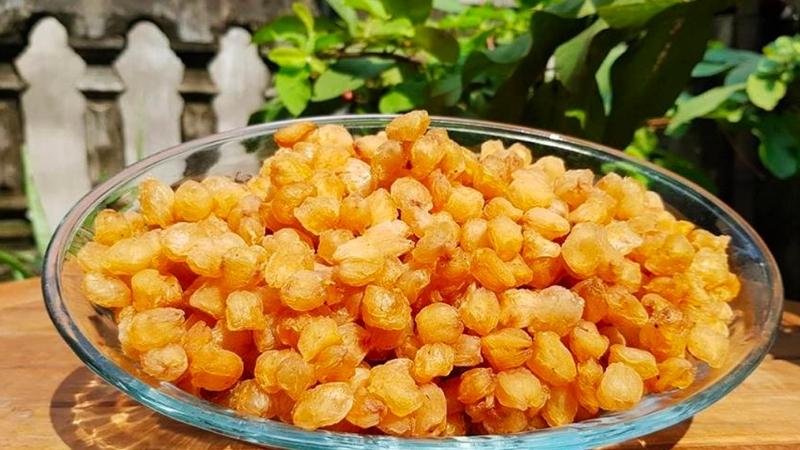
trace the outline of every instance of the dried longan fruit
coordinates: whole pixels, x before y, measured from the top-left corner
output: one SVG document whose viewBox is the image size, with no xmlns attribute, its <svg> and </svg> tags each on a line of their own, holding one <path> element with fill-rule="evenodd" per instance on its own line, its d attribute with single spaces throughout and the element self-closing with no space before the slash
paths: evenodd
<svg viewBox="0 0 800 450">
<path fill-rule="evenodd" d="M 131 292 L 126 283 L 116 277 L 96 272 L 89 272 L 84 275 L 81 284 L 81 290 L 89 301 L 99 306 L 107 308 L 121 308 L 127 306 L 131 303 Z"/>
<path fill-rule="evenodd" d="M 130 279 L 133 304 L 138 311 L 142 311 L 154 308 L 174 306 L 179 306 L 182 302 L 183 291 L 177 278 L 171 275 L 163 275 L 154 269 L 145 269 L 134 274 Z"/>
<path fill-rule="evenodd" d="M 414 365 L 412 371 L 413 376 L 418 383 L 427 383 L 437 377 L 446 376 L 452 371 L 454 365 L 455 355 L 454 349 L 449 345 L 442 343 L 434 343 L 432 344 L 426 344 L 421 346 L 414 357 Z"/>
<path fill-rule="evenodd" d="M 600 279 L 596 277 L 592 277 L 581 281 L 574 285 L 571 289 L 574 292 L 584 300 L 583 318 L 590 322 L 597 323 L 605 317 L 608 311 L 608 305 L 606 299 L 607 292 L 605 283 Z"/>
<path fill-rule="evenodd" d="M 367 238 L 362 236 L 340 245 L 334 253 L 332 259 L 336 263 L 334 273 L 337 279 L 344 284 L 351 286 L 363 286 L 369 283 L 377 277 L 383 268 L 385 262 L 383 252 Z"/>
<path fill-rule="evenodd" d="M 692 363 L 685 358 L 672 357 L 658 363 L 658 376 L 654 379 L 649 380 L 651 389 L 656 392 L 663 392 L 674 388 L 683 389 L 687 388 L 694 382 L 696 369 Z"/>
<path fill-rule="evenodd" d="M 298 311 L 309 311 L 323 305 L 327 294 L 325 286 L 325 279 L 318 273 L 311 270 L 299 270 L 290 275 L 280 291 L 281 302 L 293 310 Z"/>
<path fill-rule="evenodd" d="M 423 343 L 434 343 L 438 342 L 449 343 L 455 342 L 462 334 L 464 326 L 460 319 L 458 310 L 452 306 L 445 303 L 434 303 L 425 307 L 418 312 L 415 317 L 417 332 L 420 338 Z"/>
<path fill-rule="evenodd" d="M 460 382 L 458 386 L 457 397 L 459 401 L 464 404 L 473 404 L 478 402 L 487 396 L 491 395 L 494 391 L 495 383 L 494 375 L 491 369 L 487 368 L 475 368 L 466 371 L 460 375 Z"/>
<path fill-rule="evenodd" d="M 555 427 L 567 424 L 573 422 L 578 409 L 578 402 L 573 387 L 570 385 L 552 387 L 550 391 L 549 397 L 542 409 L 541 414 L 549 426 Z"/>
<path fill-rule="evenodd" d="M 534 293 L 530 305 L 531 310 L 529 329 L 532 333 L 542 331 L 552 331 L 561 336 L 565 336 L 572 330 L 582 317 L 584 306 L 584 300 L 569 290 L 560 286 L 552 286 Z"/>
<path fill-rule="evenodd" d="M 597 399 L 601 408 L 608 411 L 617 411 L 629 409 L 641 400 L 643 393 L 643 383 L 641 378 L 637 372 L 629 366 L 623 363 L 610 363 L 606 369 L 597 388 Z"/>
<path fill-rule="evenodd" d="M 365 290 L 361 305 L 361 313 L 365 324 L 369 326 L 385 330 L 395 331 L 405 329 L 411 318 L 411 308 L 407 300 L 399 290 L 385 288 L 373 285 L 368 285 Z"/>
<path fill-rule="evenodd" d="M 563 386 L 573 381 L 577 374 L 575 362 L 571 353 L 561 341 L 558 335 L 550 331 L 539 332 L 534 335 L 531 357 L 527 360 L 527 365 L 533 372 L 538 377 L 553 386 Z"/>
<path fill-rule="evenodd" d="M 437 436 L 441 434 L 441 429 L 445 423 L 447 415 L 447 402 L 444 393 L 440 387 L 433 383 L 428 383 L 419 387 L 423 395 L 423 405 L 413 413 L 414 421 L 412 432 L 412 436 Z"/>
<path fill-rule="evenodd" d="M 570 230 L 570 223 L 565 218 L 554 212 L 548 209 L 537 207 L 525 211 L 523 218 L 524 224 L 537 232 L 546 239 L 551 240 L 559 238 L 568 234 Z"/>
<path fill-rule="evenodd" d="M 226 300 L 225 320 L 228 328 L 233 331 L 250 330 L 263 330 L 268 325 L 264 317 L 262 301 L 260 296 L 254 292 L 243 290 L 239 290 L 230 293 Z"/>
<path fill-rule="evenodd" d="M 485 335 L 492 331 L 499 323 L 501 311 L 497 296 L 494 292 L 484 288 L 477 288 L 473 285 L 467 292 L 463 301 L 459 307 L 459 315 L 465 327 L 481 335 Z"/>
<path fill-rule="evenodd" d="M 590 321 L 580 320 L 569 334 L 569 346 L 572 353 L 578 362 L 582 362 L 593 359 L 598 361 L 604 355 L 609 347 L 609 339 L 600 333 L 596 325 Z"/>
<path fill-rule="evenodd" d="M 517 223 L 523 216 L 524 211 L 514 206 L 510 201 L 503 197 L 494 197 L 485 204 L 483 212 L 483 217 L 488 221 L 500 216 L 506 216 Z"/>
<path fill-rule="evenodd" d="M 537 410 L 543 406 L 547 399 L 547 392 L 538 379 L 526 368 L 520 367 L 499 372 L 496 376 L 496 382 L 494 394 L 500 404 L 507 407 L 525 411 L 529 409 Z"/>
<path fill-rule="evenodd" d="M 481 340 L 479 337 L 466 334 L 463 334 L 451 345 L 455 351 L 454 366 L 459 367 L 473 367 L 483 363 L 483 358 L 481 352 Z"/>
<path fill-rule="evenodd" d="M 552 186 L 546 175 L 538 170 L 526 170 L 514 172 L 514 178 L 508 186 L 508 198 L 514 206 L 524 211 L 537 207 L 547 207 L 555 197 Z"/>
<path fill-rule="evenodd" d="M 275 372 L 275 379 L 280 389 L 286 392 L 292 399 L 297 400 L 303 393 L 307 389 L 316 381 L 313 367 L 305 361 L 300 354 L 290 349 Z"/>
<path fill-rule="evenodd" d="M 268 394 L 261 390 L 254 379 L 250 379 L 240 381 L 228 391 L 225 403 L 227 406 L 245 414 L 260 417 L 270 418 L 274 416 L 274 403 Z"/>
<path fill-rule="evenodd" d="M 506 216 L 499 216 L 489 221 L 487 231 L 489 240 L 492 247 L 498 256 L 505 261 L 509 261 L 521 251 L 523 242 L 522 228 L 512 220 Z"/>
<path fill-rule="evenodd" d="M 388 408 L 394 414 L 399 417 L 406 417 L 421 407 L 424 401 L 424 395 L 407 370 L 400 366 L 389 364 L 384 364 L 371 368 L 367 390 L 379 398 Z M 413 362 L 406 360 L 410 368 Z M 399 358 L 394 360 L 403 363 Z"/>
<path fill-rule="evenodd" d="M 473 276 L 485 287 L 493 291 L 498 292 L 512 287 L 516 285 L 516 279 L 511 269 L 507 263 L 500 258 L 494 250 L 486 248 L 479 248 L 473 254 L 471 267 Z"/>
<path fill-rule="evenodd" d="M 316 125 L 313 122 L 297 122 L 277 130 L 273 136 L 275 143 L 282 147 L 291 147 L 296 143 L 304 139 L 313 131 L 317 129 Z"/>
<path fill-rule="evenodd" d="M 325 230 L 336 227 L 339 221 L 340 205 L 339 199 L 323 196 L 316 197 L 307 197 L 294 211 L 294 215 L 305 229 L 317 236 Z"/>
<path fill-rule="evenodd" d="M 277 393 L 280 389 L 276 378 L 277 371 L 283 361 L 292 351 L 285 349 L 283 350 L 269 350 L 265 351 L 259 355 L 255 363 L 254 372 L 255 379 L 261 389 L 268 393 Z"/>
<path fill-rule="evenodd" d="M 387 407 L 378 397 L 370 393 L 364 386 L 355 390 L 354 401 L 352 406 L 346 417 L 347 421 L 361 428 L 366 429 L 376 426 L 380 423 L 381 419 L 387 412 Z"/>
<path fill-rule="evenodd" d="M 484 198 L 480 191 L 466 186 L 459 185 L 453 187 L 447 200 L 442 209 L 451 214 L 456 222 L 461 224 L 470 219 L 480 218 L 484 204 Z"/>
<path fill-rule="evenodd" d="M 212 212 L 214 205 L 214 199 L 210 190 L 201 183 L 193 180 L 187 180 L 180 185 L 175 191 L 174 198 L 174 213 L 177 219 L 189 222 L 196 222 L 205 218 Z"/>
<path fill-rule="evenodd" d="M 107 245 L 112 245 L 116 242 L 122 239 L 127 238 L 132 236 L 132 230 L 128 221 L 123 214 L 111 209 L 105 209 L 97 213 L 94 220 L 94 241 L 100 244 Z"/>
<path fill-rule="evenodd" d="M 532 355 L 531 347 L 532 343 L 531 337 L 523 330 L 516 328 L 503 328 L 492 332 L 480 339 L 481 343 L 482 353 L 493 367 L 498 370 L 505 370 L 524 365 Z"/>
<path fill-rule="evenodd" d="M 225 301 L 227 294 L 223 288 L 217 280 L 207 279 L 209 280 L 199 279 L 200 284 L 190 293 L 188 301 L 189 305 L 217 319 L 222 319 L 225 314 Z"/>
<path fill-rule="evenodd" d="M 173 343 L 160 348 L 155 348 L 142 353 L 140 360 L 143 371 L 157 379 L 163 381 L 175 381 L 185 373 L 188 368 L 188 358 L 184 349 L 179 344 Z"/>
<path fill-rule="evenodd" d="M 594 359 L 588 359 L 577 364 L 577 375 L 575 383 L 575 391 L 579 405 L 592 415 L 598 414 L 599 408 L 599 403 L 596 392 L 599 384 L 604 372 L 603 367 Z"/>
<path fill-rule="evenodd" d="M 411 174 L 419 180 L 425 177 L 433 171 L 445 156 L 446 148 L 441 144 L 441 140 L 447 138 L 446 130 L 440 129 L 432 129 L 418 139 L 413 142 L 410 151 Z"/>
<path fill-rule="evenodd" d="M 140 236 L 122 239 L 114 243 L 105 253 L 104 264 L 106 270 L 112 274 L 123 275 L 132 275 L 140 271 L 156 265 L 162 253 L 162 248 L 160 242 L 158 231 L 151 231 Z"/>
<path fill-rule="evenodd" d="M 308 325 L 304 327 L 300 333 L 297 345 L 297 349 L 306 361 L 314 359 L 321 351 L 330 346 L 336 345 L 342 342 L 342 338 L 339 334 L 337 323 L 332 319 L 328 317 L 316 317 Z"/>
<path fill-rule="evenodd" d="M 608 261 L 610 246 L 606 239 L 604 228 L 594 223 L 587 222 L 576 224 L 564 241 L 561 248 L 562 256 L 567 267 L 577 278 L 584 279 L 595 274 Z"/>
<path fill-rule="evenodd" d="M 157 225 L 163 227 L 170 225 L 174 220 L 173 210 L 175 198 L 174 193 L 170 187 L 159 181 L 152 178 L 147 178 L 139 184 L 139 203 L 145 222 L 151 225 Z"/>
<path fill-rule="evenodd" d="M 614 344 L 609 349 L 609 353 L 608 360 L 609 364 L 619 362 L 624 363 L 636 370 L 643 380 L 647 380 L 658 375 L 657 363 L 655 357 L 648 351 L 636 348 L 623 346 L 618 344 Z"/>
<path fill-rule="evenodd" d="M 332 382 L 319 385 L 303 393 L 298 399 L 294 407 L 292 414 L 293 423 L 298 427 L 311 430 L 322 427 L 332 425 L 341 421 L 345 418 L 352 407 L 354 402 L 354 396 L 349 384 L 341 382 Z"/>
<path fill-rule="evenodd" d="M 723 366 L 727 358 L 729 350 L 730 343 L 727 335 L 721 333 L 710 326 L 701 323 L 694 326 L 689 334 L 687 347 L 690 353 L 697 358 L 705 362 L 712 368 L 719 368 Z"/>
<path fill-rule="evenodd" d="M 340 211 L 339 226 L 344 229 L 348 230 L 355 233 L 362 233 L 367 227 L 371 225 L 372 215 L 369 203 L 367 199 L 357 194 L 351 194 L 344 198 L 341 204 Z"/>
<path fill-rule="evenodd" d="M 630 327 L 639 328 L 643 326 L 647 323 L 649 316 L 646 310 L 639 300 L 633 295 L 618 286 L 613 286 L 606 291 L 606 300 L 608 307 L 607 320 L 612 324 L 620 328 Z"/>
<path fill-rule="evenodd" d="M 234 385 L 242 375 L 244 368 L 242 360 L 240 356 L 233 352 L 212 346 L 205 346 L 194 352 L 190 360 L 189 369 L 192 384 L 200 388 L 210 391 L 223 391 Z"/>
<path fill-rule="evenodd" d="M 386 134 L 389 139 L 412 142 L 420 138 L 426 131 L 430 123 L 430 119 L 427 112 L 423 110 L 416 110 L 394 118 L 386 127 Z"/>
<path fill-rule="evenodd" d="M 143 352 L 156 348 L 163 347 L 171 343 L 178 342 L 184 332 L 184 311 L 174 308 L 155 308 L 139 312 L 132 317 L 127 335 L 128 344 L 134 349 Z"/>
</svg>

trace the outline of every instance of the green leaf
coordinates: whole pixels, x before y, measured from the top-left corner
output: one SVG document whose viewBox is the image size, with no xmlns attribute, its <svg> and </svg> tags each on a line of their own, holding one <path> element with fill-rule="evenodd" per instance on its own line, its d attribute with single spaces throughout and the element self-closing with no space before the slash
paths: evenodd
<svg viewBox="0 0 800 450">
<path fill-rule="evenodd" d="M 315 42 L 314 51 L 319 52 L 331 49 L 345 45 L 348 41 L 348 37 L 345 33 L 337 32 L 332 33 L 318 34 Z"/>
<path fill-rule="evenodd" d="M 298 46 L 304 46 L 307 38 L 305 28 L 303 24 L 297 17 L 291 16 L 284 16 L 278 18 L 262 27 L 254 33 L 251 40 L 257 45 L 274 43 L 275 42 L 288 42 Z"/>
<path fill-rule="evenodd" d="M 345 92 L 354 90 L 364 85 L 364 79 L 357 78 L 350 74 L 343 73 L 332 70 L 327 70 L 321 74 L 314 84 L 312 101 L 323 101 L 335 98 L 340 96 Z"/>
<path fill-rule="evenodd" d="M 751 74 L 756 72 L 758 64 L 762 58 L 760 55 L 752 54 L 755 56 L 741 62 L 726 75 L 724 82 L 727 85 L 740 83 L 744 83 Z"/>
<path fill-rule="evenodd" d="M 675 5 L 653 18 L 644 37 L 633 43 L 623 55 L 614 63 L 610 74 L 613 93 L 610 112 L 602 142 L 619 148 L 629 142 L 634 131 L 647 118 L 660 116 L 671 106 L 690 78 L 691 70 L 702 57 L 712 30 L 712 8 L 705 1 Z"/>
<path fill-rule="evenodd" d="M 455 38 L 448 32 L 431 27 L 423 26 L 416 29 L 414 40 L 420 47 L 442 62 L 452 64 L 457 62 L 459 57 L 459 45 Z"/>
<path fill-rule="evenodd" d="M 684 0 L 613 0 L 603 2 L 595 1 L 597 14 L 613 28 L 629 28 L 640 27 L 647 23 L 653 17 L 670 7 L 684 2 Z"/>
<path fill-rule="evenodd" d="M 395 61 L 390 59 L 377 57 L 358 57 L 356 58 L 344 58 L 340 59 L 332 66 L 336 71 L 352 75 L 364 79 L 370 79 L 375 77 L 395 65 Z"/>
<path fill-rule="evenodd" d="M 595 78 L 602 100 L 605 114 L 609 113 L 611 108 L 612 94 L 611 78 L 610 73 L 614 63 L 628 48 L 627 44 L 623 42 L 617 45 L 610 50 L 596 71 Z"/>
<path fill-rule="evenodd" d="M 379 102 L 379 111 L 385 114 L 396 113 L 408 111 L 420 106 L 424 103 L 424 94 L 426 83 L 422 81 L 412 81 L 399 84 L 382 96 Z"/>
<path fill-rule="evenodd" d="M 413 37 L 415 32 L 414 26 L 408 18 L 402 17 L 386 21 L 374 20 L 369 22 L 370 36 L 380 37 L 380 36 L 400 39 Z"/>
<path fill-rule="evenodd" d="M 798 159 L 800 155 L 800 143 L 797 138 L 800 134 L 797 118 L 790 114 L 768 114 L 761 117 L 755 125 L 753 132 L 760 140 L 758 151 L 760 159 L 764 165 L 772 174 L 781 179 L 786 179 L 798 172 Z"/>
<path fill-rule="evenodd" d="M 326 2 L 331 8 L 345 23 L 348 29 L 348 32 L 352 35 L 356 35 L 358 27 L 358 16 L 356 10 L 346 4 L 346 0 L 325 0 Z"/>
<path fill-rule="evenodd" d="M 578 89 L 577 84 L 582 75 L 582 70 L 592 41 L 598 33 L 608 28 L 608 25 L 600 18 L 590 26 L 574 37 L 557 48 L 554 54 L 555 58 L 555 66 L 557 77 L 567 89 L 574 92 Z"/>
<path fill-rule="evenodd" d="M 275 76 L 275 87 L 279 97 L 286 108 L 294 117 L 299 116 L 306 107 L 311 97 L 311 88 L 309 78 L 310 74 L 307 68 L 297 69 L 281 68 Z"/>
<path fill-rule="evenodd" d="M 530 50 L 532 43 L 532 39 L 529 33 L 524 33 L 516 38 L 508 44 L 504 44 L 491 51 L 486 51 L 485 53 L 489 60 L 495 63 L 502 64 L 508 64 L 516 62 L 526 55 Z"/>
<path fill-rule="evenodd" d="M 248 120 L 248 125 L 271 122 L 280 118 L 282 114 L 286 111 L 283 104 L 280 99 L 276 97 L 269 100 L 257 111 L 251 114 Z"/>
<path fill-rule="evenodd" d="M 556 0 L 548 3 L 544 10 L 545 11 L 566 18 L 580 18 L 595 14 L 595 7 L 592 0 Z"/>
<path fill-rule="evenodd" d="M 457 73 L 451 73 L 440 79 L 434 81 L 431 85 L 430 97 L 439 100 L 445 106 L 453 106 L 460 98 L 462 91 L 461 76 Z"/>
<path fill-rule="evenodd" d="M 534 11 L 531 17 L 530 29 L 533 45 L 528 53 L 520 62 L 509 77 L 497 90 L 488 114 L 490 118 L 508 122 L 519 122 L 528 99 L 530 89 L 543 75 L 547 62 L 554 50 L 562 43 L 571 38 L 583 29 L 586 25 L 586 21 L 582 19 L 568 19 L 549 13 L 541 11 Z"/>
<path fill-rule="evenodd" d="M 292 9 L 298 19 L 302 22 L 305 27 L 306 31 L 309 36 L 314 33 L 314 19 L 310 11 L 307 6 L 303 3 L 299 2 L 292 3 Z"/>
<path fill-rule="evenodd" d="M 270 50 L 268 54 L 268 59 L 282 67 L 293 68 L 303 68 L 307 63 L 307 54 L 303 51 L 294 47 L 277 47 Z"/>
<path fill-rule="evenodd" d="M 653 154 L 657 150 L 658 144 L 658 137 L 654 131 L 648 127 L 639 127 L 634 133 L 632 142 L 626 147 L 624 151 L 629 154 L 639 157 L 646 158 Z"/>
<path fill-rule="evenodd" d="M 386 10 L 383 4 L 380 0 L 344 0 L 345 4 L 357 10 L 364 11 L 373 17 L 381 19 L 388 19 L 389 15 Z"/>
<path fill-rule="evenodd" d="M 459 0 L 433 0 L 432 4 L 432 8 L 440 11 L 454 14 L 458 14 L 462 12 L 468 8 Z"/>
<path fill-rule="evenodd" d="M 716 75 L 750 62 L 758 60 L 761 56 L 751 51 L 733 49 L 722 47 L 713 47 L 706 50 L 702 61 L 693 68 L 692 77 L 706 77 Z M 727 83 L 731 85 L 737 83 Z"/>
<path fill-rule="evenodd" d="M 746 85 L 746 91 L 752 103 L 762 109 L 769 111 L 773 110 L 786 94 L 787 88 L 785 83 L 780 80 L 763 78 L 757 74 L 752 74 L 747 78 Z"/>
<path fill-rule="evenodd" d="M 745 88 L 745 85 L 742 83 L 737 85 L 723 86 L 710 89 L 701 94 L 684 101 L 677 104 L 677 112 L 671 119 L 666 131 L 667 134 L 671 134 L 678 127 L 695 119 L 707 115 L 716 109 L 734 93 Z"/>
<path fill-rule="evenodd" d="M 484 73 L 487 68 L 492 65 L 492 64 L 485 52 L 473 52 L 469 54 L 464 62 L 462 69 L 462 82 L 464 85 L 468 85 L 480 75 Z"/>
<path fill-rule="evenodd" d="M 383 0 L 384 8 L 391 17 L 407 17 L 412 23 L 419 24 L 424 23 L 430 15 L 432 8 L 432 0 Z"/>
</svg>

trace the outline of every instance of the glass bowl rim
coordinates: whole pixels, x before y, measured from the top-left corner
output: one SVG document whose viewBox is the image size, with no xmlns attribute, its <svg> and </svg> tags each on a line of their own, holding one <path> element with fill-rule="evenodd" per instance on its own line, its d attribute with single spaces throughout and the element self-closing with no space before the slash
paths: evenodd
<svg viewBox="0 0 800 450">
<path fill-rule="evenodd" d="M 361 448 L 371 445 L 381 448 L 449 448 L 456 447 L 498 449 L 525 447 L 533 445 L 552 445 L 569 448 L 610 444 L 660 430 L 680 422 L 696 414 L 721 398 L 742 382 L 765 357 L 776 336 L 783 303 L 783 288 L 776 262 L 763 240 L 741 216 L 705 189 L 677 174 L 604 145 L 536 128 L 473 119 L 431 116 L 431 126 L 445 127 L 456 126 L 482 128 L 493 134 L 500 132 L 545 141 L 550 145 L 574 151 L 578 147 L 597 152 L 656 173 L 694 191 L 708 206 L 715 208 L 737 225 L 764 258 L 767 273 L 770 277 L 769 309 L 764 327 L 769 336 L 762 336 L 741 362 L 714 382 L 688 398 L 641 416 L 626 419 L 623 412 L 564 426 L 511 435 L 489 435 L 426 439 L 320 431 L 306 431 L 280 422 L 256 418 L 244 418 L 234 412 L 207 406 L 212 404 L 199 399 L 195 402 L 185 402 L 164 393 L 128 373 L 98 351 L 82 333 L 70 316 L 62 298 L 60 275 L 68 244 L 89 213 L 114 189 L 163 162 L 186 153 L 221 144 L 259 137 L 291 124 L 310 121 L 319 125 L 340 124 L 347 127 L 370 126 L 388 123 L 396 114 L 360 114 L 290 119 L 234 129 L 183 143 L 153 154 L 127 167 L 90 191 L 73 206 L 59 224 L 46 251 L 41 282 L 47 311 L 58 331 L 73 351 L 91 370 L 110 384 L 145 406 L 172 419 L 203 429 L 252 443 L 305 448 L 324 445 L 336 448 Z"/>
</svg>

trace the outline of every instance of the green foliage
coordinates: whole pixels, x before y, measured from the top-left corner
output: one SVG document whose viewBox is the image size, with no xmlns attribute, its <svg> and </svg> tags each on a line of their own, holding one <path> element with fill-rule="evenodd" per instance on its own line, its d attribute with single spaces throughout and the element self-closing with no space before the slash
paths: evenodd
<svg viewBox="0 0 800 450">
<path fill-rule="evenodd" d="M 711 28 L 711 15 L 727 3 L 719 0 L 519 0 L 518 8 L 498 8 L 488 4 L 468 7 L 455 0 L 325 0 L 337 16 L 332 19 L 311 16 L 303 6 L 294 6 L 295 15 L 274 20 L 255 33 L 252 41 L 260 45 L 276 68 L 276 96 L 250 119 L 254 122 L 282 117 L 330 113 L 336 111 L 397 113 L 421 107 L 438 114 L 488 118 L 554 130 L 624 147 L 647 119 L 664 115 L 685 86 L 696 63 L 702 58 Z"/>
<path fill-rule="evenodd" d="M 670 135 L 677 135 L 683 132 L 697 119 L 709 119 L 717 121 L 722 127 L 748 131 L 759 139 L 758 153 L 763 165 L 777 178 L 789 178 L 797 173 L 800 163 L 800 113 L 796 99 L 790 100 L 796 87 L 792 84 L 800 72 L 800 36 L 782 36 L 764 48 L 763 54 L 725 48 L 717 44 L 712 45 L 706 52 L 701 62 L 693 69 L 692 76 L 699 78 L 709 77 L 722 83 L 694 96 L 685 95 L 677 104 L 666 131 Z"/>
</svg>

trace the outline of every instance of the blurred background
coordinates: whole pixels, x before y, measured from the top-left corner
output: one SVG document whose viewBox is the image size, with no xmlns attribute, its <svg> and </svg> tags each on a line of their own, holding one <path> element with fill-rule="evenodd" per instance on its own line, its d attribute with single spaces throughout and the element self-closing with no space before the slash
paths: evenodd
<svg viewBox="0 0 800 450">
<path fill-rule="evenodd" d="M 533 126 L 601 142 L 673 170 L 712 191 L 744 216 L 765 239 L 780 263 L 788 298 L 800 298 L 800 80 L 800 0 L 501 0 L 494 3 L 465 0 L 245 0 L 0 0 L 0 280 L 35 276 L 51 232 L 72 204 L 92 187 L 138 159 L 177 143 L 248 124 L 293 117 L 340 113 L 400 112 L 423 107 L 435 114 L 474 117 Z M 623 165 L 607 168 L 638 177 L 634 170 Z"/>
</svg>

